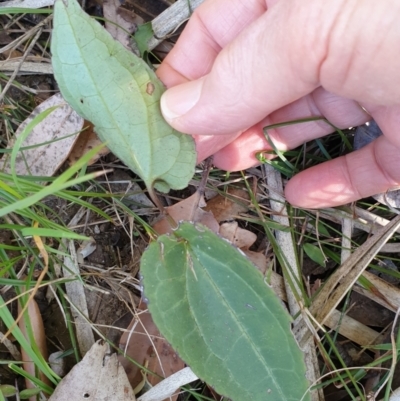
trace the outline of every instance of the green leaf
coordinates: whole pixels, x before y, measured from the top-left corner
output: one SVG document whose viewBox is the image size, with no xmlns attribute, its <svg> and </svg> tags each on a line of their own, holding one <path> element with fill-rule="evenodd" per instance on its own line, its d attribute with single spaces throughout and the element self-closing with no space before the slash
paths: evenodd
<svg viewBox="0 0 400 401">
<path fill-rule="evenodd" d="M 16 388 L 14 386 L 10 385 L 0 385 L 0 394 L 1 392 L 3 396 L 8 397 L 14 396 L 17 392 Z"/>
<path fill-rule="evenodd" d="M 196 157 L 193 138 L 173 130 L 162 117 L 159 104 L 160 98 L 165 89 L 162 83 L 144 61 L 125 49 L 120 43 L 115 41 L 105 29 L 83 11 L 75 0 L 56 0 L 54 11 L 54 26 L 51 45 L 54 74 L 64 98 L 80 115 L 94 124 L 96 132 L 102 141 L 106 142 L 111 151 L 117 156 L 131 169 L 142 178 L 148 188 L 155 187 L 164 192 L 168 192 L 170 188 L 179 189 L 186 187 L 194 172 Z"/>
<path fill-rule="evenodd" d="M 133 37 L 138 47 L 140 54 L 140 55 L 143 59 L 145 53 L 149 53 L 148 42 L 152 37 L 154 33 L 153 30 L 151 21 L 146 23 L 138 26 L 138 28 Z"/>
<path fill-rule="evenodd" d="M 305 243 L 303 246 L 304 251 L 310 259 L 317 263 L 323 267 L 326 267 L 326 258 L 324 254 L 320 248 L 314 245 L 309 243 Z"/>
<path fill-rule="evenodd" d="M 31 397 L 38 395 L 42 390 L 39 388 L 31 388 L 33 389 L 28 389 L 22 390 L 19 394 L 20 399 L 28 399 Z"/>
<path fill-rule="evenodd" d="M 219 393 L 236 401 L 299 401 L 307 391 L 308 383 L 305 377 L 305 366 L 302 354 L 290 329 L 291 318 L 274 292 L 264 281 L 263 277 L 241 252 L 203 226 L 183 222 L 172 236 L 163 235 L 146 250 L 141 261 L 141 271 L 145 294 L 149 302 L 148 306 L 156 325 L 182 358 L 200 378 L 208 383 Z M 307 394 L 303 400 L 310 400 Z"/>
</svg>

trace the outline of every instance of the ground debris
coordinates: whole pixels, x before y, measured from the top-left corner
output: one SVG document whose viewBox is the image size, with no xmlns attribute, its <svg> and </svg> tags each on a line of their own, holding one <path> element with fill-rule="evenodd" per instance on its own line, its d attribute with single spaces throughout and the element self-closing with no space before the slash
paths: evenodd
<svg viewBox="0 0 400 401">
<path fill-rule="evenodd" d="M 81 362 L 74 367 L 71 371 L 60 383 L 48 401 L 65 401 L 87 399 L 99 401 L 113 400 L 114 401 L 132 401 L 136 400 L 132 389 L 129 383 L 125 372 L 118 360 L 116 354 L 109 355 L 108 345 L 96 342 L 88 352 Z"/>
</svg>

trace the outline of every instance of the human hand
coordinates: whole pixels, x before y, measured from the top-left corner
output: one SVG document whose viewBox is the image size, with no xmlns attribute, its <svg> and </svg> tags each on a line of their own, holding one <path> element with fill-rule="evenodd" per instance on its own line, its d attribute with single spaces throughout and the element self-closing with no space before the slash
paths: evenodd
<svg viewBox="0 0 400 401">
<path fill-rule="evenodd" d="M 162 99 L 162 111 L 168 122 L 176 129 L 194 135 L 200 160 L 214 153 L 215 165 L 227 170 L 241 170 L 257 164 L 254 153 L 270 148 L 262 131 L 263 126 L 313 116 L 322 116 L 339 128 L 361 125 L 373 117 L 385 134 L 363 149 L 304 171 L 289 181 L 285 191 L 287 200 L 297 206 L 315 208 L 344 204 L 400 185 L 400 135 L 397 130 L 400 125 L 400 2 L 393 0 L 378 3 L 374 0 L 330 0 L 322 2 L 318 0 L 208 0 L 196 10 L 176 45 L 158 70 L 159 76 L 169 88 Z M 320 121 L 279 128 L 268 132 L 275 145 L 282 150 L 291 149 L 305 142 L 329 134 L 333 128 Z"/>
</svg>

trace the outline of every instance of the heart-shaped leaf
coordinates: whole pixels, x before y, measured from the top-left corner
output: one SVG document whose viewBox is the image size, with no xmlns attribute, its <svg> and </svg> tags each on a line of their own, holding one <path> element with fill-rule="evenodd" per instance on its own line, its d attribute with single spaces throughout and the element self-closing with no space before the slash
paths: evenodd
<svg viewBox="0 0 400 401">
<path fill-rule="evenodd" d="M 141 270 L 145 294 L 149 301 L 148 307 L 157 326 L 181 357 L 198 376 L 222 394 L 236 401 L 299 401 L 307 391 L 308 383 L 305 377 L 305 367 L 303 356 L 290 329 L 291 318 L 273 291 L 264 281 L 263 277 L 249 261 L 238 250 L 203 226 L 183 222 L 172 236 L 163 235 L 150 245 L 142 257 Z M 311 399 L 306 395 L 303 401 Z"/>
<path fill-rule="evenodd" d="M 114 154 L 143 179 L 148 188 L 154 187 L 166 193 L 170 188 L 179 189 L 186 187 L 194 172 L 196 157 L 193 139 L 172 129 L 165 121 L 160 110 L 159 101 L 165 87 L 145 62 L 116 42 L 102 26 L 84 12 L 75 0 L 56 0 L 54 10 L 54 26 L 51 45 L 54 74 L 64 98 L 80 115 L 94 124 L 96 132 Z"/>
</svg>

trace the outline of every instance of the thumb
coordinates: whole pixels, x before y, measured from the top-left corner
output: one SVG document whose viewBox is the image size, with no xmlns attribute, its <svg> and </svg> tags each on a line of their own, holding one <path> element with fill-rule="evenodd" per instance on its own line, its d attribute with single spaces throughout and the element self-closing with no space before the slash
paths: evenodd
<svg viewBox="0 0 400 401">
<path fill-rule="evenodd" d="M 304 30 L 304 21 L 299 21 L 299 14 L 295 12 L 296 7 L 300 8 L 302 2 L 318 7 L 319 1 L 279 1 L 246 28 L 218 54 L 208 74 L 199 79 L 175 86 L 167 90 L 161 100 L 161 106 L 164 117 L 173 127 L 185 133 L 206 135 L 225 134 L 244 130 L 257 123 L 273 111 L 307 94 L 319 86 L 317 70 L 318 62 L 309 56 L 307 62 L 314 63 L 315 79 L 302 79 L 298 74 L 299 63 L 293 61 L 297 54 L 299 58 L 304 58 L 304 42 L 296 38 L 294 26 L 298 26 L 300 30 Z M 324 26 L 316 17 L 316 31 Z M 312 71 L 307 66 L 302 69 Z M 321 58 L 323 53 L 321 48 Z"/>
</svg>

